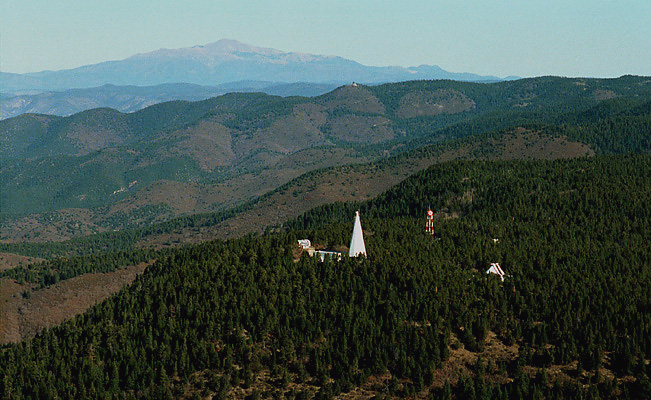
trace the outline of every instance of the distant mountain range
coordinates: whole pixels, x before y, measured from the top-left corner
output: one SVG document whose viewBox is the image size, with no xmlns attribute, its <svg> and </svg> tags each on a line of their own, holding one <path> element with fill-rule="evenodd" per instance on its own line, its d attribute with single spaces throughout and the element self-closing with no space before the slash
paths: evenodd
<svg viewBox="0 0 651 400">
<path fill-rule="evenodd" d="M 189 100 L 200 100 L 230 92 L 262 91 L 268 94 L 313 96 L 325 93 L 340 85 L 356 82 L 374 84 L 412 80 L 444 79 L 481 82 L 503 80 L 494 76 L 448 72 L 437 66 L 422 65 L 417 67 L 382 67 L 366 66 L 354 61 L 339 57 L 290 52 L 252 46 L 232 40 L 224 39 L 208 45 L 177 49 L 164 49 L 137 55 L 118 61 L 110 61 L 66 70 L 19 74 L 0 72 L 2 84 L 2 119 L 30 112 L 64 116 L 95 107 L 110 107 L 125 112 L 133 111 L 163 101 L 180 99 Z M 180 86 L 181 83 L 194 86 Z M 70 89 L 87 89 L 82 91 Z"/>
<path fill-rule="evenodd" d="M 3 91 L 12 92 L 31 90 L 49 91 L 96 87 L 107 84 L 120 85 L 152 86 L 170 83 L 188 83 L 206 86 L 211 86 L 240 81 L 259 81 L 293 83 L 298 82 L 339 83 L 361 82 L 366 84 L 425 79 L 447 79 L 467 81 L 496 81 L 501 79 L 493 76 L 482 76 L 474 74 L 448 72 L 437 66 L 401 67 L 380 67 L 366 66 L 354 61 L 339 57 L 280 51 L 275 49 L 255 47 L 232 40 L 225 39 L 204 46 L 176 49 L 163 49 L 133 56 L 123 60 L 106 62 L 65 70 L 22 74 L 2 73 Z"/>
</svg>

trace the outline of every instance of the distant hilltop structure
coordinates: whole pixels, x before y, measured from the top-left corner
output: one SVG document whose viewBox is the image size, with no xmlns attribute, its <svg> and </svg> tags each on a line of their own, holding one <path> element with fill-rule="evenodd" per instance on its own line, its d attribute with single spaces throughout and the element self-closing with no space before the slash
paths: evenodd
<svg viewBox="0 0 651 400">
<path fill-rule="evenodd" d="M 353 231 L 349 248 L 349 257 L 356 257 L 362 255 L 366 256 L 367 255 L 365 246 L 359 213 L 359 211 L 356 211 L 354 224 Z"/>
</svg>

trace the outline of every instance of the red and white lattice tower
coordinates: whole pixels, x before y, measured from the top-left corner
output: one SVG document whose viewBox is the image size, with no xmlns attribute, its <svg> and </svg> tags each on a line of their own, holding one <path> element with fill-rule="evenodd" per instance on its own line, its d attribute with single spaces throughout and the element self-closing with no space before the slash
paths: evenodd
<svg viewBox="0 0 651 400">
<path fill-rule="evenodd" d="M 426 232 L 432 235 L 434 235 L 434 214 L 433 212 L 430 208 L 427 213 Z"/>
</svg>

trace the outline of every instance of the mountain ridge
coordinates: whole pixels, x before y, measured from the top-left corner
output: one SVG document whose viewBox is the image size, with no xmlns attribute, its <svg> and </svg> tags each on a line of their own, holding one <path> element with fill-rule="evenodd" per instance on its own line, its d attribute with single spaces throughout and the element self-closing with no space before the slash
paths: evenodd
<svg viewBox="0 0 651 400">
<path fill-rule="evenodd" d="M 497 77 L 463 73 L 459 74 L 445 71 L 439 68 L 409 67 L 383 67 L 365 66 L 355 61 L 336 56 L 315 55 L 307 53 L 283 52 L 278 50 L 247 45 L 233 40 L 225 39 L 207 45 L 173 49 L 161 49 L 146 53 L 140 53 L 121 60 L 109 61 L 57 71 L 45 71 L 22 74 L 0 72 L 4 91 L 39 90 L 45 91 L 95 87 L 105 84 L 151 86 L 166 83 L 189 83 L 209 86 L 244 80 L 278 81 L 290 83 L 299 82 L 326 83 L 347 83 L 355 81 L 369 84 L 418 79 L 452 79 L 482 81 L 497 81 Z"/>
<path fill-rule="evenodd" d="M 3 164 L 1 170 L 3 220 L 26 218 L 44 223 L 60 210 L 78 209 L 72 213 L 95 222 L 79 224 L 113 230 L 144 225 L 198 212 L 216 212 L 234 207 L 269 191 L 307 172 L 329 167 L 372 162 L 430 145 L 489 132 L 547 123 L 545 130 L 556 136 L 567 136 L 595 150 L 617 146 L 618 151 L 648 151 L 643 136 L 651 89 L 645 78 L 627 77 L 613 80 L 581 80 L 565 78 L 542 78 L 487 84 L 441 81 L 419 81 L 374 86 L 348 85 L 316 98 L 289 97 L 285 98 L 257 93 L 230 94 L 198 102 L 177 101 L 158 104 L 130 114 L 108 109 L 89 110 L 69 117 L 27 115 L 0 121 L 0 148 Z M 607 123 L 594 127 L 593 132 L 565 127 L 591 124 L 605 117 L 610 118 Z M 538 152 L 550 141 L 532 141 L 527 154 Z M 93 230 L 72 231 L 73 236 Z"/>
<path fill-rule="evenodd" d="M 137 111 L 152 105 L 174 100 L 199 101 L 233 92 L 258 92 L 286 97 L 291 96 L 313 97 L 326 93 L 336 88 L 336 85 L 332 84 L 264 82 L 260 81 L 241 81 L 227 83 L 216 86 L 205 86 L 181 83 L 170 83 L 153 86 L 119 86 L 111 84 L 106 84 L 99 87 L 80 89 L 70 89 L 63 91 L 48 91 L 43 93 L 11 95 L 5 94 L 0 105 L 0 119 L 5 119 L 25 114 L 44 114 L 60 116 L 69 116 L 89 109 L 107 107 L 126 113 Z"/>
</svg>

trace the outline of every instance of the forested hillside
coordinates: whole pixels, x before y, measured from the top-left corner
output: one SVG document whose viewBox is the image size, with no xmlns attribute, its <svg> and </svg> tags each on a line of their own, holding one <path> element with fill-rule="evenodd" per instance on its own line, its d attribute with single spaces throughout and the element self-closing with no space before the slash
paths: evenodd
<svg viewBox="0 0 651 400">
<path fill-rule="evenodd" d="M 78 317 L 25 342 L 0 348 L 0 387 L 3 398 L 161 398 L 203 396 L 265 398 L 327 398 L 347 392 L 361 397 L 410 396 L 464 399 L 571 398 L 647 398 L 651 396 L 651 255 L 651 209 L 647 203 L 651 187 L 651 159 L 649 155 L 622 155 L 551 161 L 455 161 L 434 165 L 374 199 L 360 203 L 338 203 L 319 207 L 284 225 L 283 232 L 183 247 L 161 258 L 129 287 Z M 325 247 L 348 245 L 354 211 L 360 209 L 369 258 L 319 262 L 304 254 L 295 261 L 296 240 L 306 237 Z M 424 233 L 425 214 L 429 206 L 437 212 L 434 237 Z M 508 275 L 504 282 L 485 273 L 491 262 L 499 262 Z M 491 352 L 497 342 L 506 351 Z"/>
<path fill-rule="evenodd" d="M 260 93 L 232 94 L 198 102 L 169 102 L 127 114 L 108 109 L 94 109 L 67 117 L 28 115 L 0 121 L 0 155 L 4 160 L 1 168 L 3 241 L 54 241 L 110 230 L 144 227 L 183 215 L 220 211 L 239 206 L 278 187 L 307 172 L 335 166 L 373 162 L 438 143 L 536 124 L 544 131 L 562 132 L 573 140 L 589 145 L 594 151 L 619 145 L 618 151 L 625 152 L 632 147 L 626 139 L 617 143 L 599 142 L 594 130 L 617 132 L 620 127 L 643 133 L 635 138 L 638 151 L 649 147 L 644 138 L 648 128 L 651 81 L 645 77 L 626 76 L 616 79 L 588 79 L 544 77 L 489 84 L 446 81 L 423 81 L 373 86 L 346 86 L 314 98 L 268 96 Z M 10 232 L 27 232 L 20 238 Z"/>
<path fill-rule="evenodd" d="M 412 174 L 438 162 L 460 159 L 548 159 L 581 157 L 595 155 L 638 153 L 647 154 L 651 151 L 651 102 L 641 102 L 628 99 L 611 99 L 585 111 L 564 114 L 560 122 L 553 124 L 534 123 L 494 132 L 489 132 L 420 147 L 372 163 L 327 168 L 309 172 L 263 195 L 234 208 L 214 213 L 195 214 L 140 228 L 83 237 L 60 243 L 34 243 L 0 244 L 0 250 L 19 254 L 49 258 L 56 255 L 67 255 L 117 251 L 142 247 L 165 247 L 183 243 L 238 236 L 252 232 L 262 232 L 319 205 L 340 201 L 359 201 L 373 197 Z M 47 223 L 50 230 L 57 230 L 61 236 L 78 227 L 64 215 L 46 214 L 4 224 L 2 232 L 18 241 L 30 238 L 35 225 Z M 156 214 L 157 207 L 139 205 L 136 209 L 143 219 Z M 96 211 L 112 221 L 120 221 L 121 216 L 102 208 Z"/>
</svg>

